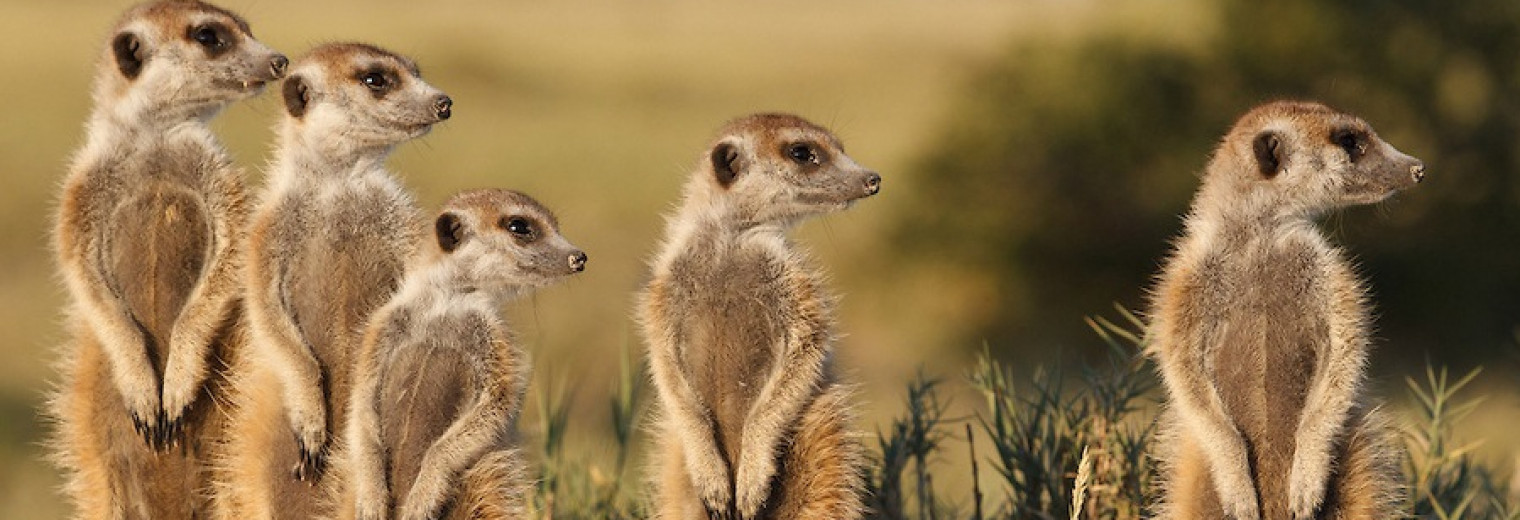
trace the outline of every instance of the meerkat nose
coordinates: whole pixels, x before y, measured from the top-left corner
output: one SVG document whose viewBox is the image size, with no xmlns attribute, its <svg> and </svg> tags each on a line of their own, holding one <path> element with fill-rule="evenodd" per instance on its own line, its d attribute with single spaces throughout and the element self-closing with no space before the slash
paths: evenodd
<svg viewBox="0 0 1520 520">
<path fill-rule="evenodd" d="M 275 80 L 283 77 L 289 65 L 289 61 L 287 57 L 283 55 L 277 54 L 271 59 L 271 71 Z"/>
<path fill-rule="evenodd" d="M 434 109 L 437 116 L 440 120 L 448 120 L 451 116 L 451 108 L 453 103 L 450 97 L 446 95 L 440 95 L 434 102 Z"/>
<path fill-rule="evenodd" d="M 881 179 L 879 174 L 873 172 L 868 174 L 865 181 L 865 187 L 868 195 L 874 195 L 880 191 Z"/>
<path fill-rule="evenodd" d="M 1417 163 L 1410 167 L 1410 172 L 1415 182 L 1420 183 L 1423 179 L 1425 175 L 1425 166 L 1421 163 Z"/>
<path fill-rule="evenodd" d="M 579 251 L 574 251 L 569 257 L 569 265 L 573 273 L 574 272 L 581 272 L 585 270 L 585 266 L 588 260 L 586 253 Z"/>
</svg>

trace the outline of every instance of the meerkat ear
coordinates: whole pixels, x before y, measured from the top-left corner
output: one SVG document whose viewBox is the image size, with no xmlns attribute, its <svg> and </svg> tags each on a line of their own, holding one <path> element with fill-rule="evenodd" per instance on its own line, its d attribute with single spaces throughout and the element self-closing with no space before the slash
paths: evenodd
<svg viewBox="0 0 1520 520">
<path fill-rule="evenodd" d="M 298 118 L 303 116 L 310 101 L 309 88 L 304 78 L 298 75 L 293 75 L 284 80 L 282 92 L 285 106 L 288 113 L 292 116 Z"/>
<path fill-rule="evenodd" d="M 116 35 L 111 42 L 114 56 L 118 69 L 124 77 L 130 80 L 136 78 L 140 73 L 146 60 L 146 56 L 143 52 L 140 39 L 133 32 L 123 32 Z"/>
<path fill-rule="evenodd" d="M 716 180 L 725 188 L 729 187 L 737 177 L 742 166 L 738 149 L 734 144 L 725 142 L 720 144 L 713 149 L 710 156 Z"/>
<path fill-rule="evenodd" d="M 1266 178 L 1271 179 L 1277 175 L 1283 161 L 1283 149 L 1279 133 L 1272 131 L 1264 131 L 1255 138 L 1253 146 L 1254 154 L 1259 166 L 1261 174 Z"/>
<path fill-rule="evenodd" d="M 437 238 L 440 248 L 446 253 L 450 253 L 457 249 L 467 238 L 464 224 L 459 216 L 449 211 L 439 216 L 435 224 Z"/>
</svg>

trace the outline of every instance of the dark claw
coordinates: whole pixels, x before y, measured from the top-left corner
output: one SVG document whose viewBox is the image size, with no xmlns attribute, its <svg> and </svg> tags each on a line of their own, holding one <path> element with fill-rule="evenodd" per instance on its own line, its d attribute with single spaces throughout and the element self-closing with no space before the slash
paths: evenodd
<svg viewBox="0 0 1520 520">
<path fill-rule="evenodd" d="M 181 447 L 185 431 L 185 417 L 183 413 L 179 417 L 172 419 L 167 419 L 162 428 L 164 432 L 163 436 L 166 449 L 173 449 Z"/>
<path fill-rule="evenodd" d="M 293 470 L 293 477 L 314 486 L 324 474 L 327 451 L 325 444 L 314 451 L 301 440 L 297 434 L 297 442 L 300 453 L 300 460 Z"/>
</svg>

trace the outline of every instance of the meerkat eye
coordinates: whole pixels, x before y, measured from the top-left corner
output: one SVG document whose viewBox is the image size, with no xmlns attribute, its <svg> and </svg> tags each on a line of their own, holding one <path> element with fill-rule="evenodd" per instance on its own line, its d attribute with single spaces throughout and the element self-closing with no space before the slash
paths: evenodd
<svg viewBox="0 0 1520 520">
<path fill-rule="evenodd" d="M 205 25 L 191 28 L 190 37 L 201 45 L 209 49 L 215 49 L 223 46 L 227 43 L 221 37 L 220 33 L 214 24 L 210 25 Z"/>
<path fill-rule="evenodd" d="M 1331 138 L 1332 142 L 1341 147 L 1348 155 L 1351 161 L 1355 161 L 1365 154 L 1365 146 L 1363 137 L 1361 133 L 1351 129 L 1341 129 L 1332 133 Z"/>
<path fill-rule="evenodd" d="M 365 86 L 373 90 L 383 90 L 389 86 L 389 82 L 383 73 L 376 71 L 372 71 L 361 75 L 360 80 Z"/>
<path fill-rule="evenodd" d="M 799 143 L 790 146 L 787 151 L 788 156 L 797 163 L 802 164 L 811 163 L 816 164 L 819 162 L 817 154 L 811 146 Z"/>
<path fill-rule="evenodd" d="M 499 226 L 504 229 L 520 238 L 527 239 L 533 238 L 534 232 L 532 224 L 526 219 L 519 217 L 504 217 L 499 221 Z"/>
</svg>

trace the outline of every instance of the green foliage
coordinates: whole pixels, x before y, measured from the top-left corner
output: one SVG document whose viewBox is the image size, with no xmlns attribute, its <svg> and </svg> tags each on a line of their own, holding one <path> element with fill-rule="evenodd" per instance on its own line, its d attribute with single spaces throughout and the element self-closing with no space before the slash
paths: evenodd
<svg viewBox="0 0 1520 520">
<path fill-rule="evenodd" d="M 1084 369 L 1080 388 L 1066 392 L 1060 371 L 1037 368 L 1021 396 L 1011 370 L 984 353 L 969 377 L 971 384 L 985 395 L 987 415 L 979 418 L 995 449 L 994 461 L 1009 497 L 1001 513 L 1014 518 L 1058 518 L 1057 513 L 1069 511 L 1078 518 L 1095 519 L 1140 518 L 1154 477 L 1145 455 L 1151 438 L 1151 421 L 1137 403 L 1156 385 L 1139 353 L 1143 346 L 1140 321 L 1122 308 L 1120 310 L 1130 329 L 1100 318 L 1087 321 L 1110 348 L 1109 363 L 1105 370 Z M 1073 484 L 1078 475 L 1083 475 L 1081 487 Z"/>
<path fill-rule="evenodd" d="M 539 479 L 531 505 L 533 518 L 552 519 L 598 518 L 611 520 L 645 518 L 635 496 L 638 486 L 624 486 L 625 481 L 638 482 L 637 477 L 628 476 L 627 465 L 634 447 L 643 377 L 631 359 L 630 349 L 625 345 L 621 354 L 619 381 L 610 399 L 611 427 L 615 444 L 614 462 L 610 473 L 604 473 L 599 465 L 583 457 L 572 460 L 566 459 L 563 452 L 565 434 L 569 425 L 569 404 L 571 400 L 565 389 L 563 376 L 549 379 L 539 388 L 549 388 L 538 395 L 539 429 Z"/>
<path fill-rule="evenodd" d="M 1520 510 L 1515 510 L 1490 469 L 1476 463 L 1470 455 L 1480 442 L 1454 445 L 1457 424 L 1481 405 L 1483 398 L 1474 398 L 1459 403 L 1455 401 L 1456 395 L 1477 377 L 1482 369 L 1475 369 L 1454 382 L 1449 381 L 1447 369 L 1427 366 L 1423 385 L 1412 377 L 1405 378 L 1414 406 L 1415 419 L 1405 430 L 1406 454 L 1404 469 L 1409 481 L 1406 510 L 1414 517 L 1447 520 L 1464 518 L 1481 519 L 1520 519 Z"/>
<path fill-rule="evenodd" d="M 1331 222 L 1374 280 L 1390 359 L 1419 359 L 1415 354 L 1453 343 L 1479 347 L 1452 354 L 1481 359 L 1508 339 L 1514 316 L 1520 315 L 1520 254 L 1493 254 L 1492 245 L 1520 243 L 1520 73 L 1520 5 L 1510 0 L 1351 2 L 1288 1 L 1219 3 L 1214 17 L 1187 29 L 1201 35 L 1193 43 L 1142 37 L 1144 25 L 1063 41 L 1016 42 L 1006 56 L 967 85 L 967 96 L 917 163 L 923 180 L 910 190 L 917 211 L 904 212 L 896 241 L 921 262 L 942 262 L 976 271 L 994 290 L 965 339 L 988 338 L 1003 357 L 1029 360 L 1052 345 L 1085 346 L 1085 333 L 1071 319 L 1114 298 L 1136 303 L 1179 224 L 1208 153 L 1236 116 L 1264 99 L 1315 98 L 1367 118 L 1393 145 L 1427 161 L 1430 181 L 1378 210 L 1348 211 Z"/>
<path fill-rule="evenodd" d="M 1152 449 L 1155 406 L 1148 401 L 1160 393 L 1147 358 L 1141 322 L 1135 315 L 1120 306 L 1117 320 L 1093 317 L 1086 322 L 1107 349 L 1107 363 L 1068 380 L 1058 369 L 1035 368 L 1024 377 L 985 350 L 965 379 L 984 399 L 972 418 L 949 417 L 950 401 L 942 394 L 948 382 L 920 374 L 907 384 L 903 413 L 877 434 L 872 466 L 868 469 L 869 518 L 883 520 L 1019 519 L 1126 520 L 1142 518 L 1157 489 Z M 1404 425 L 1406 500 L 1404 508 L 1410 518 L 1442 520 L 1520 520 L 1520 509 L 1495 471 L 1472 458 L 1476 444 L 1457 441 L 1460 421 L 1479 407 L 1483 399 L 1458 397 L 1479 375 L 1478 369 L 1452 381 L 1445 368 L 1426 367 L 1423 380 L 1406 378 L 1411 402 Z M 636 487 L 622 484 L 639 480 L 625 468 L 632 447 L 642 380 L 625 347 L 619 383 L 611 400 L 616 461 L 610 475 L 584 460 L 567 463 L 560 452 L 566 427 L 566 394 L 560 378 L 547 382 L 551 391 L 539 394 L 541 480 L 534 502 L 536 518 L 646 518 Z M 958 423 L 964 429 L 970 455 L 971 487 L 948 495 L 938 493 L 933 481 L 956 456 L 946 448 Z M 981 462 L 991 463 L 1000 485 L 985 498 L 978 475 Z M 976 428 L 993 449 L 979 459 L 976 450 Z"/>
<path fill-rule="evenodd" d="M 916 518 L 927 519 L 939 517 L 943 505 L 936 501 L 928 459 L 939 449 L 947 433 L 942 427 L 945 421 L 944 415 L 948 403 L 940 397 L 937 391 L 940 381 L 929 379 L 921 373 L 916 379 L 908 384 L 905 416 L 895 419 L 886 433 L 878 432 L 877 439 L 879 454 L 870 470 L 870 499 L 873 518 L 898 519 L 909 517 L 908 496 L 914 498 L 917 512 Z M 913 493 L 903 484 L 903 477 L 911 462 L 914 468 Z"/>
</svg>

